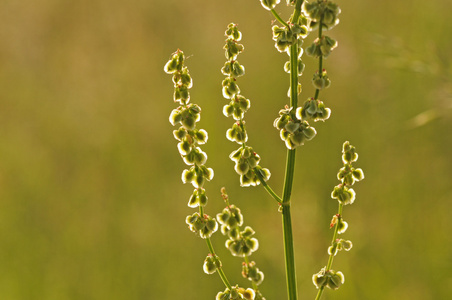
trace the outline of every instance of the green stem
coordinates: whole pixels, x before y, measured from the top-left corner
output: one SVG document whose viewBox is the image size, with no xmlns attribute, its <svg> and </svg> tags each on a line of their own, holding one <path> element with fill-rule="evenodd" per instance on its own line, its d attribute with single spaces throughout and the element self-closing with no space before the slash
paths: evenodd
<svg viewBox="0 0 452 300">
<path fill-rule="evenodd" d="M 343 204 L 339 203 L 338 214 L 338 219 L 336 224 L 335 225 L 333 236 L 331 244 L 332 245 L 334 244 L 336 240 L 338 235 L 339 223 L 340 219 L 342 218 Z M 326 267 L 326 271 L 327 273 L 331 269 L 334 257 L 334 253 L 329 256 L 328 262 Z M 319 289 L 316 297 L 315 300 L 319 300 L 320 299 L 323 292 L 325 286 L 321 286 Z"/>
<path fill-rule="evenodd" d="M 274 9 L 271 9 L 271 12 L 273 15 L 281 24 L 290 29 L 290 27 L 279 15 Z"/>
<path fill-rule="evenodd" d="M 282 200 L 271 188 L 266 182 L 262 176 L 261 175 L 259 171 L 255 168 L 254 167 L 254 172 L 258 178 L 262 185 L 273 198 L 279 203 L 283 202 L 282 201 Z"/>
<path fill-rule="evenodd" d="M 222 268 L 220 267 L 216 269 L 218 273 L 225 286 L 230 290 L 231 289 L 231 285 L 228 280 Z M 206 242 L 210 253 L 214 256 L 216 256 L 213 246 L 209 237 L 208 239 L 207 237 Z"/>
<path fill-rule="evenodd" d="M 295 158 L 296 150 L 287 150 L 286 169 L 284 183 L 282 203 L 282 211 L 283 233 L 284 245 L 287 291 L 289 300 L 297 300 L 298 296 L 297 289 L 296 273 L 294 249 L 290 205 L 295 165 Z M 297 106 L 298 100 L 298 43 L 296 40 L 290 49 L 290 59 L 291 63 L 290 78 L 290 86 L 291 90 L 290 97 L 290 107 L 294 111 Z M 297 0 L 295 6 L 292 22 L 296 24 L 301 13 L 301 7 L 304 0 Z"/>
<path fill-rule="evenodd" d="M 322 54 L 319 58 L 319 63 L 318 72 L 320 76 L 322 76 L 323 66 L 323 58 Z M 323 13 L 320 17 L 319 26 L 319 31 L 318 38 L 321 39 L 322 37 L 322 33 Z M 314 99 L 317 100 L 319 95 L 320 90 L 318 89 L 316 89 Z"/>
</svg>

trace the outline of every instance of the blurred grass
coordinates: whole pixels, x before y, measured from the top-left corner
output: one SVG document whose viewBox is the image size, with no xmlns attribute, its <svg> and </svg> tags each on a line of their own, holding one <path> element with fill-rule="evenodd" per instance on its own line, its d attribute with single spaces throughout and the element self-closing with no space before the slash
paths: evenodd
<svg viewBox="0 0 452 300">
<path fill-rule="evenodd" d="M 190 58 L 187 62 L 194 80 L 192 99 L 204 109 L 200 126 L 209 131 L 209 143 L 203 148 L 209 155 L 208 165 L 215 169 L 215 179 L 207 185 L 210 201 L 206 211 L 213 215 L 223 207 L 218 190 L 226 185 L 232 201 L 245 211 L 245 221 L 255 229 L 262 248 L 253 256 L 267 277 L 261 289 L 268 299 L 285 299 L 285 289 L 279 213 L 264 189 L 241 189 L 227 156 L 235 147 L 223 137 L 231 121 L 222 116 L 221 75 L 219 71 L 224 62 L 223 32 L 229 22 L 239 23 L 246 51 L 240 58 L 248 73 L 240 82 L 243 94 L 253 102 L 247 120 L 251 144 L 262 157 L 262 165 L 272 170 L 271 186 L 277 191 L 281 190 L 285 149 L 271 123 L 286 102 L 287 77 L 281 68 L 286 58 L 275 51 L 270 37 L 271 15 L 260 7 L 259 1 L 104 1 L 4 1 L 0 2 L 0 299 L 211 299 L 223 287 L 218 277 L 204 275 L 201 266 L 207 252 L 205 244 L 186 229 L 185 216 L 193 211 L 185 206 L 192 188 L 179 182 L 183 164 L 177 153 L 167 116 L 175 106 L 171 99 L 172 84 L 162 68 L 171 53 L 180 47 Z M 339 41 L 339 48 L 325 61 L 333 86 L 320 96 L 334 112 L 327 123 L 315 125 L 319 136 L 298 151 L 293 210 L 300 299 L 314 298 L 315 291 L 310 277 L 326 263 L 326 250 L 331 234 L 327 226 L 337 206 L 329 197 L 340 162 L 340 146 L 346 139 L 356 146 L 367 179 L 356 186 L 358 197 L 355 205 L 346 208 L 345 215 L 350 226 L 346 236 L 354 242 L 353 252 L 339 255 L 333 267 L 344 272 L 347 282 L 338 292 L 326 292 L 324 299 L 447 299 L 452 291 L 452 240 L 449 229 L 452 188 L 451 49 L 449 13 L 452 5 L 448 0 L 398 2 L 370 1 L 342 2 L 341 24 L 329 33 Z M 221 236 L 215 235 L 213 240 L 232 282 L 245 283 L 240 276 L 240 261 L 227 255 Z M 304 91 L 300 101 L 311 95 L 312 59 L 305 57 Z M 425 123 L 420 113 L 435 112 Z M 277 11 L 288 12 L 282 3 Z"/>
</svg>

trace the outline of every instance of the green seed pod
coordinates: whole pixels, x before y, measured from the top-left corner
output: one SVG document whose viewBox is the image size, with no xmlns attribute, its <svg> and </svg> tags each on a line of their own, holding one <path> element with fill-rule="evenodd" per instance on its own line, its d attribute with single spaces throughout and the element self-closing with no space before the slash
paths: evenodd
<svg viewBox="0 0 452 300">
<path fill-rule="evenodd" d="M 182 139 L 186 136 L 187 132 L 184 127 L 180 127 L 179 129 L 173 131 L 173 134 L 176 140 L 182 141 Z"/>
<path fill-rule="evenodd" d="M 194 163 L 197 165 L 203 165 L 205 164 L 207 160 L 207 156 L 205 152 L 204 152 L 199 148 L 195 148 L 193 152 L 194 154 Z"/>
<path fill-rule="evenodd" d="M 305 141 L 306 137 L 303 132 L 305 131 L 299 131 L 292 134 L 291 134 L 289 138 L 293 145 L 298 146 L 303 145 L 304 141 Z"/>
<path fill-rule="evenodd" d="M 348 227 L 348 223 L 346 222 L 341 218 L 338 221 L 338 233 L 340 234 L 344 233 L 347 229 Z"/>
<path fill-rule="evenodd" d="M 244 162 L 240 162 L 236 163 L 235 167 L 235 171 L 240 175 L 242 175 L 246 174 L 249 170 L 249 164 L 247 162 L 243 161 Z"/>
<path fill-rule="evenodd" d="M 316 287 L 318 289 L 325 285 L 327 281 L 327 279 L 324 273 L 324 269 L 323 269 L 318 273 L 313 275 L 312 279 L 314 284 Z"/>
<path fill-rule="evenodd" d="M 203 269 L 206 274 L 212 274 L 216 272 L 217 267 L 215 263 L 215 259 L 210 255 L 208 256 L 207 256 L 205 260 L 203 265 Z"/>
<path fill-rule="evenodd" d="M 232 152 L 229 156 L 229 157 L 232 161 L 237 162 L 242 156 L 242 149 L 240 146 L 240 148 Z"/>
<path fill-rule="evenodd" d="M 223 107 L 223 113 L 226 117 L 230 117 L 233 114 L 234 108 L 232 105 L 228 104 Z"/>
<path fill-rule="evenodd" d="M 226 76 L 230 76 L 232 73 L 232 63 L 231 61 L 227 61 L 224 66 L 223 66 L 221 70 L 222 74 Z"/>
<path fill-rule="evenodd" d="M 330 274 L 329 279 L 327 283 L 327 287 L 334 290 L 338 289 L 344 282 L 345 280 L 343 273 L 339 271 L 337 272 L 330 270 Z"/>
<path fill-rule="evenodd" d="M 185 169 L 182 173 L 182 182 L 185 183 L 189 183 L 193 181 L 195 176 L 195 174 L 194 170 L 190 169 L 191 170 Z"/>
<path fill-rule="evenodd" d="M 339 249 L 338 248 L 337 244 L 335 242 L 335 244 L 329 247 L 328 250 L 328 254 L 331 255 L 335 256 L 337 253 Z"/>
<path fill-rule="evenodd" d="M 206 206 L 208 201 L 208 199 L 205 193 L 204 192 L 200 194 L 199 194 L 198 198 L 199 202 L 199 206 Z"/>
<path fill-rule="evenodd" d="M 199 206 L 199 199 L 195 192 L 190 196 L 188 203 L 188 206 L 192 208 L 195 208 Z"/>
<path fill-rule="evenodd" d="M 197 174 L 197 175 L 194 181 L 192 181 L 192 185 L 193 184 L 195 188 L 200 188 L 204 185 L 205 179 L 203 175 L 204 174 Z"/>
<path fill-rule="evenodd" d="M 173 109 L 171 113 L 169 119 L 169 121 L 173 126 L 180 122 L 182 119 L 182 114 L 180 110 L 181 109 Z"/>
<path fill-rule="evenodd" d="M 211 218 L 209 218 L 206 223 L 206 227 L 211 231 L 215 233 L 218 228 L 218 224 L 215 219 Z"/>
<path fill-rule="evenodd" d="M 186 140 L 180 141 L 177 145 L 179 152 L 182 155 L 186 155 L 190 152 L 191 148 L 191 147 L 190 143 Z"/>
<path fill-rule="evenodd" d="M 238 227 L 233 227 L 235 228 L 230 228 L 230 230 L 228 232 L 228 236 L 233 240 L 239 240 L 237 239 L 241 236 L 239 235 L 240 233 Z"/>
<path fill-rule="evenodd" d="M 235 77 L 239 77 L 244 75 L 245 73 L 245 67 L 241 65 L 240 64 L 238 61 L 234 61 L 232 65 L 232 76 Z"/>
<path fill-rule="evenodd" d="M 284 127 L 288 132 L 293 133 L 299 129 L 300 125 L 301 124 L 297 122 L 289 121 L 290 122 L 286 123 Z"/>
<path fill-rule="evenodd" d="M 251 227 L 247 226 L 246 226 L 244 230 L 241 233 L 241 235 L 245 238 L 250 237 L 255 234 L 255 232 Z"/>
<path fill-rule="evenodd" d="M 220 213 L 218 213 L 216 217 L 217 217 L 218 222 L 220 222 L 222 224 L 226 224 L 226 223 L 230 217 L 230 213 L 228 209 L 226 208 Z"/>
<path fill-rule="evenodd" d="M 250 147 L 245 147 L 242 152 L 242 154 L 241 152 L 243 158 L 246 159 L 250 158 L 252 155 L 254 153 L 252 148 Z"/>
<path fill-rule="evenodd" d="M 246 111 L 250 108 L 250 100 L 246 99 L 245 97 L 241 95 L 237 95 L 235 100 L 241 110 Z"/>
<path fill-rule="evenodd" d="M 358 169 L 354 169 L 352 173 L 353 176 L 356 181 L 360 181 L 360 180 L 364 179 L 364 174 L 361 168 L 356 168 Z"/>
<path fill-rule="evenodd" d="M 245 240 L 245 244 L 249 249 L 249 253 L 253 252 L 257 250 L 259 246 L 258 240 L 255 238 L 250 238 L 252 239 L 247 239 Z"/>
<path fill-rule="evenodd" d="M 343 249 L 346 251 L 352 250 L 351 249 L 353 246 L 352 242 L 348 240 L 341 240 L 341 244 Z"/>
<path fill-rule="evenodd" d="M 181 120 L 181 124 L 188 130 L 194 130 L 196 126 L 196 120 L 194 116 L 190 115 L 187 116 L 187 117 Z"/>
</svg>

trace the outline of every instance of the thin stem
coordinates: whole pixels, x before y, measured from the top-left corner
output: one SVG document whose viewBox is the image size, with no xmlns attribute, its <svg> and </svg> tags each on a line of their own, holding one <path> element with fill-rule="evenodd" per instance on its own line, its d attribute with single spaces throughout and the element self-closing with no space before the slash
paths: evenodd
<svg viewBox="0 0 452 300">
<path fill-rule="evenodd" d="M 255 173 L 262 185 L 271 196 L 279 203 L 283 202 L 282 201 L 282 200 L 271 188 L 266 182 L 258 170 L 255 167 L 254 171 Z"/>
<path fill-rule="evenodd" d="M 252 285 L 254 290 L 257 291 L 258 291 L 258 287 L 256 283 L 253 281 L 252 280 Z M 247 266 L 248 264 L 249 266 L 249 260 L 247 255 L 244 256 L 244 260 Z"/>
<path fill-rule="evenodd" d="M 220 267 L 216 269 L 221 279 L 225 285 L 229 290 L 231 289 L 231 285 L 228 280 L 222 268 Z M 208 239 L 207 237 L 206 242 L 210 253 L 214 256 L 216 256 L 213 246 L 209 237 Z"/>
<path fill-rule="evenodd" d="M 290 204 L 294 173 L 295 165 L 295 158 L 296 150 L 287 150 L 286 169 L 284 183 L 282 205 L 282 211 L 283 233 L 285 260 L 288 300 L 297 300 L 298 296 L 297 289 L 296 273 L 292 226 L 290 208 Z M 291 64 L 290 77 L 290 86 L 291 90 L 290 97 L 290 105 L 293 110 L 297 107 L 298 99 L 298 43 L 296 40 L 290 49 L 290 60 Z M 295 6 L 292 22 L 296 24 L 301 13 L 301 7 L 304 0 L 297 0 Z"/>
<path fill-rule="evenodd" d="M 279 15 L 274 9 L 271 9 L 271 12 L 273 15 L 281 24 L 290 29 L 290 27 Z"/>
<path fill-rule="evenodd" d="M 342 219 L 343 204 L 339 203 L 338 212 L 338 219 L 335 225 L 333 236 L 332 240 L 331 245 L 334 245 L 338 235 L 339 223 L 341 217 Z M 330 254 L 326 268 L 326 272 L 327 272 L 332 269 L 331 268 L 333 263 L 334 255 L 334 253 Z M 323 292 L 325 286 L 321 286 L 319 289 L 316 297 L 315 300 L 319 300 L 320 299 Z"/>
</svg>

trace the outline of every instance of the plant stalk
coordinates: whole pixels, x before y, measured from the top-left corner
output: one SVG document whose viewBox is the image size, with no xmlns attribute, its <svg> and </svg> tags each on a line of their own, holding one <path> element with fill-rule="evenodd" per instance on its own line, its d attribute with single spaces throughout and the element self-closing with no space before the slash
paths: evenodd
<svg viewBox="0 0 452 300">
<path fill-rule="evenodd" d="M 294 250 L 292 224 L 291 219 L 290 204 L 295 165 L 295 159 L 296 149 L 287 150 L 286 168 L 283 193 L 282 204 L 283 237 L 284 241 L 285 264 L 286 272 L 287 291 L 289 300 L 297 300 L 298 296 L 297 288 L 296 271 Z M 298 104 L 298 44 L 296 41 L 290 48 L 290 62 L 291 67 L 290 74 L 290 86 L 291 90 L 290 97 L 290 106 L 292 109 L 293 113 Z M 296 24 L 301 13 L 301 7 L 304 0 L 297 0 L 293 16 L 292 22 Z"/>
</svg>

